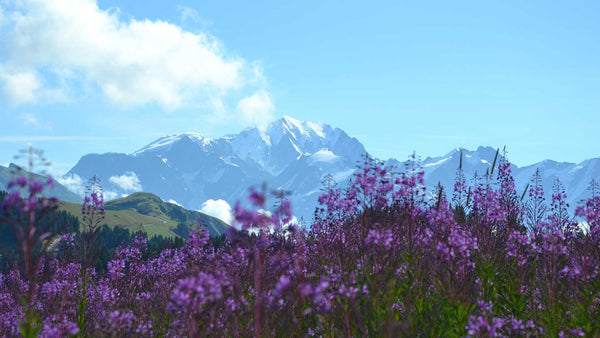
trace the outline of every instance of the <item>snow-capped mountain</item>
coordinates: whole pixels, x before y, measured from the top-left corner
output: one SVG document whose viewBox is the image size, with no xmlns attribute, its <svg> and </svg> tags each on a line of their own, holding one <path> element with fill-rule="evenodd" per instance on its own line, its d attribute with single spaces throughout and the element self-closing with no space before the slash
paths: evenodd
<svg viewBox="0 0 600 338">
<path fill-rule="evenodd" d="M 361 143 L 341 130 L 321 123 L 305 122 L 286 116 L 273 122 L 264 130 L 249 128 L 237 134 L 211 139 L 195 133 L 185 133 L 161 138 L 131 154 L 106 153 L 84 155 L 66 177 L 88 178 L 96 174 L 101 180 L 110 198 L 141 190 L 154 193 L 166 201 L 174 201 L 189 209 L 200 209 L 205 201 L 223 199 L 231 205 L 247 194 L 249 187 L 262 185 L 265 181 L 270 189 L 281 189 L 293 192 L 291 197 L 296 215 L 307 217 L 312 215 L 320 190 L 322 178 L 331 173 L 338 182 L 345 182 L 353 172 L 357 162 L 366 151 Z"/>
<path fill-rule="evenodd" d="M 161 138 L 130 154 L 112 153 L 84 155 L 62 181 L 76 182 L 97 175 L 102 181 L 108 198 L 119 197 L 137 191 L 144 191 L 156 194 L 164 200 L 179 204 L 189 209 L 201 209 L 207 200 L 223 200 L 232 205 L 245 196 L 250 186 L 260 186 L 266 182 L 269 189 L 280 189 L 291 192 L 290 197 L 296 216 L 311 219 L 326 175 L 330 174 L 336 182 L 343 186 L 355 171 L 356 164 L 367 151 L 356 138 L 348 136 L 343 130 L 320 123 L 300 121 L 286 116 L 273 122 L 264 130 L 249 128 L 237 134 L 211 139 L 196 133 L 185 133 Z M 572 208 L 580 200 L 586 197 L 588 184 L 591 179 L 600 177 L 600 159 L 592 159 L 578 163 L 560 163 L 548 160 L 521 168 L 513 165 L 512 170 L 520 193 L 538 168 L 541 172 L 546 196 L 550 199 L 554 179 L 559 178 L 565 186 Z M 439 182 L 444 186 L 447 196 L 451 199 L 456 170 L 459 165 L 461 149 L 457 148 L 440 157 L 429 157 L 422 161 L 426 181 L 431 188 Z M 482 176 L 491 166 L 497 149 L 489 147 L 480 147 L 473 151 L 463 149 L 463 169 L 467 178 L 471 178 L 476 171 Z M 404 162 L 389 158 L 386 163 L 402 169 Z"/>
<path fill-rule="evenodd" d="M 549 206 L 555 180 L 559 179 L 566 190 L 568 197 L 569 209 L 573 212 L 575 207 L 580 201 L 589 197 L 588 187 L 591 180 L 600 180 L 600 159 L 589 159 L 578 164 L 545 160 L 532 165 L 521 167 L 511 163 L 512 174 L 515 181 L 518 195 L 525 191 L 526 186 L 531 180 L 537 169 L 539 168 L 546 199 Z M 459 164 L 461 151 L 463 158 L 463 171 L 470 184 L 476 171 L 480 178 L 491 168 L 497 149 L 490 147 L 480 147 L 474 151 L 458 148 L 454 149 L 444 156 L 432 158 L 426 158 L 422 163 L 425 174 L 425 179 L 430 188 L 434 187 L 439 181 L 447 193 L 448 198 L 452 197 L 454 182 Z M 388 161 L 394 163 L 393 159 Z"/>
</svg>

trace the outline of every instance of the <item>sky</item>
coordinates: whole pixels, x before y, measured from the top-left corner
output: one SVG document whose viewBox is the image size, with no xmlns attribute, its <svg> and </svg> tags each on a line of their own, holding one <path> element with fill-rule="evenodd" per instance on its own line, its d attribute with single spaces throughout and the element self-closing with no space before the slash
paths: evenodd
<svg viewBox="0 0 600 338">
<path fill-rule="evenodd" d="M 45 151 L 55 175 L 64 174 L 86 153 L 132 152 L 162 136 L 192 131 L 212 138 L 239 131 L 248 126 L 261 126 L 285 114 L 301 120 L 325 122 L 358 138 L 375 157 L 404 159 L 414 151 L 423 157 L 443 155 L 456 147 L 507 146 L 509 161 L 522 166 L 549 158 L 559 161 L 579 162 L 587 158 L 600 157 L 600 1 L 410 1 L 232 1 L 0 0 L 0 164 L 7 165 L 18 152 L 30 145 Z"/>
</svg>

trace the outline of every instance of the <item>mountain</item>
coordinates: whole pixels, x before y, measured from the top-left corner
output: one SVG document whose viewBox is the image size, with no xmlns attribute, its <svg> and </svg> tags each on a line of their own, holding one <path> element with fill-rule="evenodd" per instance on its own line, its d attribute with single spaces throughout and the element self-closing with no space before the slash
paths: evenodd
<svg viewBox="0 0 600 338">
<path fill-rule="evenodd" d="M 144 231 L 151 235 L 162 235 L 166 237 L 178 236 L 174 231 L 180 223 L 191 225 L 198 224 L 207 228 L 212 236 L 217 236 L 225 233 L 229 225 L 218 219 L 200 212 L 187 210 L 180 206 L 172 203 L 164 202 L 157 196 L 150 193 L 139 193 L 132 194 L 124 198 L 114 199 L 105 203 L 106 214 L 104 221 L 107 225 L 112 226 L 120 225 L 135 232 L 141 224 Z M 66 187 L 55 181 L 55 187 L 44 191 L 43 195 L 47 197 L 57 197 L 59 201 L 59 210 L 63 210 L 77 217 L 82 221 L 81 211 L 82 197 L 70 191 Z M 0 190 L 6 191 L 8 184 L 14 175 L 17 169 L 16 165 L 12 164 L 7 167 L 0 166 Z M 34 179 L 43 181 L 48 177 L 41 175 L 33 174 Z M 21 175 L 30 175 L 27 171 Z"/>
<path fill-rule="evenodd" d="M 303 122 L 286 116 L 268 125 L 267 129 L 249 128 L 239 133 L 218 138 L 210 139 L 195 133 L 187 133 L 163 137 L 131 154 L 110 153 L 85 155 L 66 175 L 87 178 L 96 175 L 100 178 L 106 191 L 118 196 L 138 191 L 152 192 L 164 200 L 175 202 L 189 209 L 201 209 L 205 201 L 222 199 L 232 205 L 242 197 L 247 195 L 249 187 L 262 185 L 266 181 L 270 189 L 282 189 L 294 192 L 290 197 L 293 203 L 295 214 L 310 218 L 316 204 L 322 178 L 331 173 L 338 182 L 343 182 L 352 174 L 356 163 L 366 151 L 362 144 L 339 129 L 321 123 Z"/>
<path fill-rule="evenodd" d="M 266 129 L 248 128 L 239 133 L 211 139 L 196 133 L 185 133 L 163 137 L 130 154 L 117 153 L 89 154 L 82 157 L 66 176 L 86 179 L 95 175 L 101 178 L 107 198 L 122 197 L 138 191 L 152 192 L 164 200 L 179 204 L 188 209 L 201 210 L 206 200 L 223 200 L 232 205 L 245 196 L 251 186 L 260 187 L 265 181 L 270 189 L 278 189 L 291 192 L 290 198 L 296 216 L 311 219 L 321 191 L 323 181 L 328 174 L 341 186 L 345 185 L 355 170 L 357 163 L 367 151 L 361 143 L 341 130 L 322 123 L 304 122 L 285 116 L 268 125 Z M 556 162 L 548 160 L 525 167 L 511 166 L 520 193 L 530 180 L 536 169 L 540 169 L 548 199 L 551 194 L 554 178 L 560 178 L 567 190 L 571 207 L 586 196 L 588 183 L 591 179 L 600 177 L 600 159 L 591 159 L 577 164 Z M 429 157 L 422 161 L 426 181 L 432 189 L 439 181 L 444 186 L 447 196 L 451 198 L 456 170 L 459 164 L 461 150 L 463 154 L 463 168 L 467 178 L 471 178 L 476 171 L 482 176 L 491 166 L 497 149 L 490 147 L 480 147 L 475 150 L 455 148 L 443 156 Z M 386 163 L 402 168 L 405 162 L 390 158 Z"/>
<path fill-rule="evenodd" d="M 173 237 L 179 235 L 187 235 L 177 233 L 176 227 L 182 223 L 189 225 L 199 225 L 208 229 L 211 236 L 218 236 L 225 233 L 229 226 L 217 218 L 195 211 L 186 210 L 180 206 L 170 203 L 162 201 L 158 196 L 150 193 L 143 193 L 139 192 L 130 195 L 124 198 L 115 199 L 105 203 L 105 214 L 104 223 L 110 226 L 115 226 L 119 225 L 132 231 L 138 231 L 141 227 L 149 236 L 156 235 L 161 235 L 167 237 Z M 77 204 L 61 201 L 59 204 L 59 210 L 64 210 L 78 217 L 82 223 L 81 208 L 81 204 Z"/>
<path fill-rule="evenodd" d="M 149 193 L 137 192 L 126 197 L 109 201 L 105 203 L 105 209 L 109 211 L 132 210 L 140 214 L 148 216 L 160 220 L 164 223 L 169 220 L 179 224 L 184 223 L 190 226 L 198 225 L 207 228 L 212 236 L 218 236 L 225 233 L 229 226 L 222 221 L 216 218 L 197 211 L 188 210 L 178 205 L 172 203 L 164 202 L 156 195 Z"/>
<path fill-rule="evenodd" d="M 511 163 L 512 174 L 515 180 L 518 195 L 523 193 L 526 186 L 530 181 L 538 168 L 542 179 L 542 184 L 548 204 L 550 203 L 554 183 L 557 177 L 567 191 L 569 207 L 572 213 L 575 207 L 580 201 L 589 197 L 588 192 L 589 182 L 594 179 L 600 182 L 600 159 L 591 159 L 578 163 L 558 162 L 550 160 L 545 160 L 528 166 L 520 167 Z M 461 150 L 463 155 L 463 171 L 469 181 L 477 171 L 480 178 L 491 167 L 497 150 L 491 147 L 480 147 L 474 151 L 458 148 L 454 149 L 444 156 L 432 158 L 426 158 L 422 163 L 425 174 L 425 180 L 430 187 L 434 187 L 439 182 L 443 185 L 448 198 L 452 197 L 455 175 L 460 162 Z M 387 163 L 395 163 L 393 159 Z"/>
<path fill-rule="evenodd" d="M 42 195 L 46 197 L 55 197 L 61 200 L 67 201 L 75 203 L 79 203 L 83 202 L 83 198 L 72 192 L 68 189 L 59 183 L 54 180 L 55 187 L 44 191 Z M 11 163 L 8 167 L 0 166 L 0 190 L 7 191 L 9 182 L 14 176 L 17 172 L 17 166 Z M 42 175 L 32 174 L 35 180 L 45 181 L 47 177 Z M 29 173 L 24 171 L 20 174 L 29 176 Z"/>
</svg>

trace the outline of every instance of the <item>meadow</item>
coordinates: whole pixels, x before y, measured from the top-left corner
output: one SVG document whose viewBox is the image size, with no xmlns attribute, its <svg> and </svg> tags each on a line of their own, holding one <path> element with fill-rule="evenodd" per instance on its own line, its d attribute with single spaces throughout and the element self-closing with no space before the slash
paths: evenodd
<svg viewBox="0 0 600 338">
<path fill-rule="evenodd" d="M 302 228 L 294 222 L 291 204 L 281 195 L 275 196 L 264 187 L 251 190 L 247 202 L 235 205 L 236 229 L 229 229 L 225 242 L 215 246 L 205 228 L 191 231 L 185 244 L 149 255 L 147 241 L 143 235 L 117 249 L 103 272 L 94 268 L 95 246 L 106 215 L 101 190 L 92 184 L 82 206 L 80 235 L 65 234 L 49 249 L 52 236 L 42 221 L 45 214 L 56 209 L 57 200 L 39 197 L 52 180 L 42 182 L 15 176 L 3 205 L 4 216 L 11 215 L 18 251 L 15 267 L 0 274 L 0 335 L 33 337 L 84 336 L 331 336 L 447 336 L 451 337 L 536 336 L 600 336 L 600 191 L 594 181 L 590 185 L 590 198 L 580 203 L 574 215 L 569 215 L 565 192 L 558 180 L 548 201 L 537 174 L 524 192 L 517 192 L 506 156 L 498 155 L 490 171 L 470 179 L 457 167 L 454 191 L 427 191 L 418 159 L 413 155 L 405 168 L 390 168 L 367 156 L 347 187 L 341 188 L 326 180 L 311 226 Z"/>
</svg>

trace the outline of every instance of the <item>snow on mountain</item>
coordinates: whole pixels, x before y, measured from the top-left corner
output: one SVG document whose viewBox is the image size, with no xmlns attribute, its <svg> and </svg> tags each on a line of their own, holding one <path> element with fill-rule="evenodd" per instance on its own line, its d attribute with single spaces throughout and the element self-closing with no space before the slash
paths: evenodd
<svg viewBox="0 0 600 338">
<path fill-rule="evenodd" d="M 196 133 L 186 133 L 163 137 L 130 154 L 107 153 L 84 155 L 66 176 L 76 181 L 96 175 L 101 179 L 108 197 L 117 197 L 142 189 L 160 196 L 164 200 L 174 200 L 189 209 L 201 209 L 208 200 L 218 200 L 233 205 L 247 194 L 249 187 L 262 185 L 265 181 L 269 188 L 289 191 L 295 214 L 306 219 L 311 219 L 325 177 L 329 175 L 342 187 L 347 183 L 366 150 L 357 139 L 349 136 L 342 130 L 322 123 L 306 122 L 285 116 L 269 124 L 266 129 L 248 128 L 239 133 L 211 139 Z M 546 196 L 550 199 L 554 179 L 559 178 L 567 190 L 571 207 L 587 196 L 587 185 L 592 178 L 600 179 L 600 159 L 591 159 L 578 164 L 557 162 L 549 160 L 520 168 L 515 165 L 511 166 L 519 194 L 539 167 L 542 174 Z M 456 148 L 442 156 L 425 158 L 421 163 L 431 192 L 439 181 L 444 187 L 447 197 L 451 199 L 456 170 L 459 166 L 461 150 L 463 155 L 463 169 L 467 178 L 471 179 L 476 172 L 481 177 L 491 166 L 497 149 L 490 147 L 480 147 L 475 150 Z M 390 159 L 385 162 L 402 170 L 405 162 Z"/>
<path fill-rule="evenodd" d="M 590 159 L 577 164 L 565 162 L 558 162 L 550 160 L 545 160 L 529 166 L 521 167 L 511 164 L 512 175 L 514 177 L 518 194 L 522 194 L 538 168 L 541 174 L 543 187 L 548 204 L 550 203 L 554 182 L 558 178 L 566 190 L 571 211 L 574 211 L 575 206 L 582 200 L 587 198 L 589 182 L 593 179 L 600 180 L 600 159 Z M 422 162 L 425 173 L 425 179 L 430 191 L 433 191 L 438 182 L 442 184 L 448 198 L 452 198 L 453 189 L 456 172 L 460 162 L 460 151 L 463 155 L 463 170 L 468 181 L 472 182 L 475 172 L 481 178 L 492 165 L 496 151 L 493 147 L 480 147 L 474 151 L 458 148 L 441 157 L 428 158 Z"/>
<path fill-rule="evenodd" d="M 347 179 L 354 170 L 356 163 L 366 151 L 358 140 L 347 135 L 343 130 L 320 123 L 306 122 L 285 116 L 270 124 L 266 129 L 248 128 L 239 133 L 213 139 L 206 138 L 196 133 L 186 133 L 163 137 L 130 154 L 118 154 L 114 153 L 86 155 L 67 173 L 67 177 L 87 178 L 96 175 L 100 178 L 108 194 L 115 197 L 130 193 L 137 188 L 156 194 L 164 200 L 174 200 L 189 209 L 200 209 L 207 200 L 223 200 L 232 205 L 246 194 L 250 186 L 257 186 L 266 181 L 270 189 L 281 189 L 292 191 L 291 199 L 297 215 L 308 217 L 312 215 L 322 180 L 328 173 L 341 180 Z"/>
<path fill-rule="evenodd" d="M 336 161 L 341 158 L 339 157 L 341 156 L 336 155 L 331 151 L 327 149 L 321 149 L 315 153 L 311 155 L 310 154 L 310 159 L 314 162 L 318 162 L 331 163 Z"/>
</svg>

